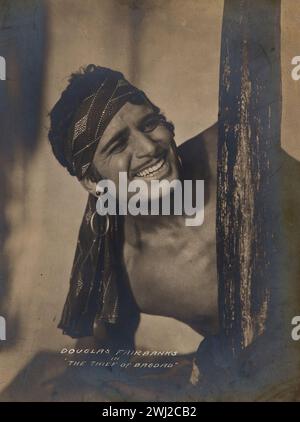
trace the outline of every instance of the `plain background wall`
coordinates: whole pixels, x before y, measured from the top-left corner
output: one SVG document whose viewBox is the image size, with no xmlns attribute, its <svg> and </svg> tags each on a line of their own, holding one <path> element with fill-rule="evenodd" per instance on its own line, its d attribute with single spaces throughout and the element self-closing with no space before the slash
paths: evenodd
<svg viewBox="0 0 300 422">
<path fill-rule="evenodd" d="M 133 82 L 146 92 L 151 100 L 158 105 L 175 124 L 178 144 L 213 124 L 217 119 L 220 37 L 223 0 L 49 0 L 45 2 L 46 9 L 47 43 L 45 47 L 45 68 L 42 105 L 38 147 L 33 153 L 25 172 L 21 157 L 12 165 L 9 189 L 12 193 L 5 205 L 5 212 L 11 228 L 5 247 L 5 253 L 9 260 L 9 290 L 5 299 L 5 313 L 8 323 L 8 342 L 1 344 L 0 375 L 0 390 L 8 383 L 36 352 L 46 349 L 57 351 L 61 348 L 73 345 L 74 341 L 65 336 L 56 328 L 66 296 L 78 230 L 86 198 L 84 191 L 54 160 L 47 141 L 48 113 L 66 85 L 68 75 L 83 65 L 94 63 L 120 70 Z M 300 159 L 298 136 L 300 125 L 297 110 L 300 84 L 291 79 L 291 57 L 300 54 L 298 25 L 300 14 L 293 0 L 283 0 L 282 59 L 284 108 L 283 113 L 282 142 L 289 153 Z M 175 333 L 164 329 L 164 322 L 159 318 L 159 330 L 151 328 L 152 318 L 144 317 L 142 322 L 148 331 L 147 340 L 140 334 L 138 340 L 153 349 L 168 347 Z M 18 327 L 17 336 L 9 333 L 11 319 L 16 320 Z M 181 328 L 175 324 L 176 340 L 180 340 Z M 8 73 L 12 67 L 8 62 Z"/>
</svg>

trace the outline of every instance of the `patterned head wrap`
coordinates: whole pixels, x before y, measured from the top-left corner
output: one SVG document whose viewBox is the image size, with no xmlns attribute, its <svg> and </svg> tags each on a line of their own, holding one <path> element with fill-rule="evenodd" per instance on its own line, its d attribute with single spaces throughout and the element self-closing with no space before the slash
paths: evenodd
<svg viewBox="0 0 300 422">
<path fill-rule="evenodd" d="M 70 287 L 59 326 L 64 332 L 74 338 L 93 335 L 94 322 L 98 320 L 113 324 L 125 319 L 133 321 L 137 319 L 136 306 L 129 289 L 124 280 L 122 268 L 120 218 L 116 216 L 109 216 L 110 222 L 109 231 L 103 235 L 106 231 L 107 217 L 99 216 L 96 212 L 96 198 L 90 194 L 80 228 L 74 260 L 71 274 Z M 105 129 L 113 117 L 128 100 L 137 94 L 149 101 L 143 92 L 131 85 L 120 73 L 106 69 L 105 77 L 93 94 L 83 100 L 76 114 L 69 134 L 70 138 L 65 152 L 70 167 L 69 171 L 80 180 L 86 176 L 92 162 L 96 149 Z"/>
<path fill-rule="evenodd" d="M 137 95 L 143 96 L 146 101 L 147 99 L 144 93 L 126 81 L 121 73 L 111 71 L 100 85 L 94 94 L 84 100 L 75 116 L 75 122 L 71 129 L 70 140 L 69 144 L 70 148 L 69 153 L 73 172 L 80 181 L 84 177 L 93 160 L 96 149 L 105 129 L 113 117 L 130 98 Z"/>
</svg>

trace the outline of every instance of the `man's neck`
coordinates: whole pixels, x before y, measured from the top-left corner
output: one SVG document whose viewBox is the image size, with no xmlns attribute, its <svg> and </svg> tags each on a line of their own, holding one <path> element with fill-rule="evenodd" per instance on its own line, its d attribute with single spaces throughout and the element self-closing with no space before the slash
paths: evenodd
<svg viewBox="0 0 300 422">
<path fill-rule="evenodd" d="M 185 226 L 185 215 L 141 215 L 133 216 L 129 214 L 124 216 L 124 220 L 125 238 L 127 242 L 133 245 L 138 244 L 144 240 L 149 236 L 153 235 L 159 231 L 164 230 L 168 232 L 174 230 L 178 231 Z"/>
</svg>

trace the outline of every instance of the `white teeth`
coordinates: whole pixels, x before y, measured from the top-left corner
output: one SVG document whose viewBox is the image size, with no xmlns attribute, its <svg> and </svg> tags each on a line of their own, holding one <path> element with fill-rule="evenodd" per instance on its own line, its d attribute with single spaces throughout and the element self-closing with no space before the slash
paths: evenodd
<svg viewBox="0 0 300 422">
<path fill-rule="evenodd" d="M 139 177 L 145 177 L 151 175 L 151 176 L 156 173 L 156 172 L 162 168 L 165 163 L 165 161 L 166 160 L 162 159 L 154 165 L 145 169 L 141 171 L 136 174 Z"/>
</svg>

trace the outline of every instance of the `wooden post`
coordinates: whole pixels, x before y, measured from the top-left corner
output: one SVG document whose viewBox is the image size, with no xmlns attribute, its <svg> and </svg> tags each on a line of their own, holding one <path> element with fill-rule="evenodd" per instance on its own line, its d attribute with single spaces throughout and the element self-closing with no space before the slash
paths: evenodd
<svg viewBox="0 0 300 422">
<path fill-rule="evenodd" d="M 217 257 L 219 288 L 219 306 L 222 335 L 234 356 L 251 344 L 255 339 L 271 327 L 276 318 L 277 288 L 279 281 L 278 229 L 279 213 L 277 169 L 279 165 L 281 105 L 280 45 L 280 0 L 225 0 L 222 36 L 219 106 L 218 185 L 217 210 Z"/>
</svg>

